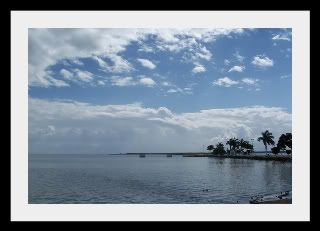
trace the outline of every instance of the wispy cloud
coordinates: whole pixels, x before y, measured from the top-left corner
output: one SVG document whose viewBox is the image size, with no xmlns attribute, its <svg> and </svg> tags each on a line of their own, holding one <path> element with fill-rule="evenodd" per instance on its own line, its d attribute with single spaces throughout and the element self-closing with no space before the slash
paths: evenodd
<svg viewBox="0 0 320 231">
<path fill-rule="evenodd" d="M 239 51 L 236 51 L 233 55 L 238 62 L 242 63 L 244 61 L 245 57 L 241 55 L 240 55 Z"/>
<path fill-rule="evenodd" d="M 166 81 L 162 82 L 161 84 L 165 89 L 166 87 L 166 93 L 179 93 L 187 95 L 192 95 L 193 93 L 192 85 L 193 86 L 191 83 L 192 86 L 188 85 L 187 87 L 181 88 L 170 82 Z"/>
<path fill-rule="evenodd" d="M 243 72 L 245 70 L 245 66 L 232 66 L 234 67 L 230 68 L 228 72 Z"/>
<path fill-rule="evenodd" d="M 167 93 L 174 93 L 181 92 L 181 88 L 179 92 L 179 88 L 177 89 L 171 89 L 167 90 Z"/>
<path fill-rule="evenodd" d="M 285 29 L 284 31 L 277 34 L 273 34 L 272 40 L 278 40 L 287 41 L 291 41 L 291 31 Z"/>
</svg>

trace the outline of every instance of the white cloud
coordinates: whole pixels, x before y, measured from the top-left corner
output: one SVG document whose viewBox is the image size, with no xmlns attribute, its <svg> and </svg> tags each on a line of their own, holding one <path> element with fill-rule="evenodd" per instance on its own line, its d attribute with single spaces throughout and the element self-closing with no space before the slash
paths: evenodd
<svg viewBox="0 0 320 231">
<path fill-rule="evenodd" d="M 291 132 L 291 115 L 284 108 L 259 106 L 232 108 L 217 108 L 188 113 L 175 113 L 165 107 L 151 108 L 144 107 L 140 104 L 110 105 L 96 105 L 74 101 L 52 101 L 29 98 L 29 153 L 104 153 L 145 152 L 198 151 L 202 149 L 202 145 L 222 141 L 233 136 L 246 139 L 257 138 L 263 130 L 269 129 L 274 135 L 276 140 L 283 132 Z M 263 150 L 263 143 L 255 142 L 255 150 Z"/>
<path fill-rule="evenodd" d="M 128 77 L 112 76 L 111 79 L 112 85 L 116 86 L 123 87 L 131 86 L 140 85 L 148 87 L 152 87 L 157 84 L 156 83 L 152 78 L 147 77 L 143 77 L 137 80 L 136 80 L 132 77 Z"/>
<path fill-rule="evenodd" d="M 67 87 L 71 86 L 64 81 L 57 79 L 53 79 L 49 81 L 57 87 Z M 49 87 L 47 85 L 44 87 Z"/>
<path fill-rule="evenodd" d="M 149 60 L 147 59 L 137 59 L 137 61 L 139 61 L 141 65 L 147 68 L 151 69 L 155 69 L 156 67 L 156 65 Z"/>
<path fill-rule="evenodd" d="M 231 62 L 227 59 L 226 60 L 225 58 L 224 63 L 227 67 L 230 63 Z"/>
<path fill-rule="evenodd" d="M 249 87 L 252 86 L 258 86 L 258 81 L 260 80 L 256 79 L 248 78 L 244 78 L 239 81 L 233 80 L 228 77 L 223 77 L 225 78 L 220 78 L 214 81 L 213 84 L 214 85 L 224 87 L 229 87 L 238 85 L 236 86 L 240 89 L 241 89 L 245 86 Z"/>
<path fill-rule="evenodd" d="M 244 77 L 241 81 L 245 84 L 250 85 L 254 85 L 259 81 L 257 79 L 245 78 Z"/>
<path fill-rule="evenodd" d="M 258 55 L 253 58 L 252 64 L 261 68 L 272 67 L 274 65 L 274 61 L 266 56 L 264 55 Z"/>
<path fill-rule="evenodd" d="M 115 76 L 111 77 L 112 86 L 113 85 L 122 87 L 127 86 L 131 86 L 136 85 L 136 83 L 133 79 L 132 77 L 124 77 Z"/>
<path fill-rule="evenodd" d="M 198 59 L 203 59 L 209 61 L 211 59 L 212 55 L 212 54 L 207 48 L 203 46 L 204 47 L 200 47 L 198 51 L 194 53 L 194 55 L 193 59 L 197 60 Z"/>
<path fill-rule="evenodd" d="M 228 72 L 243 72 L 245 70 L 245 66 L 232 66 L 234 67 L 230 68 Z"/>
<path fill-rule="evenodd" d="M 235 85 L 239 83 L 238 81 L 235 81 L 231 79 L 228 77 L 222 77 L 224 78 L 220 78 L 217 80 L 213 81 L 213 85 L 215 85 L 225 87 L 229 87 L 233 85 Z"/>
<path fill-rule="evenodd" d="M 199 64 L 196 64 L 196 65 L 192 70 L 193 73 L 199 73 L 207 71 L 206 70 L 206 69 L 203 65 Z"/>
<path fill-rule="evenodd" d="M 156 85 L 156 83 L 153 79 L 146 77 L 142 78 L 139 80 L 139 82 L 142 86 L 143 85 L 150 87 L 154 87 L 152 86 Z"/>
</svg>

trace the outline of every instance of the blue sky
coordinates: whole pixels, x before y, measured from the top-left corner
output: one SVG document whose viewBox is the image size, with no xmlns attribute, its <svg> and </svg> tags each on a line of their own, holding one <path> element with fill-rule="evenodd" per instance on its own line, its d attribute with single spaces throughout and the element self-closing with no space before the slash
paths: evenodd
<svg viewBox="0 0 320 231">
<path fill-rule="evenodd" d="M 222 142 L 233 136 L 239 136 L 249 139 L 256 138 L 261 131 L 267 129 L 274 131 L 275 136 L 291 131 L 291 58 L 291 29 L 210 29 L 29 29 L 29 152 L 69 153 L 74 152 L 105 152 L 160 151 L 196 151 L 203 144 Z M 81 148 L 83 140 L 88 138 L 88 131 L 100 131 L 91 135 L 93 141 Z M 122 123 L 127 123 L 128 131 L 136 140 L 130 139 L 123 134 Z M 155 140 L 148 138 L 145 142 L 141 142 L 150 132 L 154 134 Z M 97 134 L 105 139 L 98 141 Z M 190 141 L 181 139 L 181 135 Z M 104 129 L 99 124 L 106 124 Z M 195 141 L 196 133 L 199 141 Z M 258 142 L 257 147 L 262 148 Z"/>
</svg>

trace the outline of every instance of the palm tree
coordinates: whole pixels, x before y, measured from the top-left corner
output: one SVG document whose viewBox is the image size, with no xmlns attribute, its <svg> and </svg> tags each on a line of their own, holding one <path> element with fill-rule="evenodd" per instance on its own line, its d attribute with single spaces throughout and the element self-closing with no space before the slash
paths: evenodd
<svg viewBox="0 0 320 231">
<path fill-rule="evenodd" d="M 267 129 L 266 131 L 261 133 L 262 136 L 260 137 L 258 137 L 257 141 L 260 141 L 258 142 L 262 141 L 265 146 L 265 150 L 267 155 L 267 145 L 274 145 L 275 143 L 273 139 L 274 139 L 274 137 Z"/>
<path fill-rule="evenodd" d="M 225 143 L 230 146 L 230 153 L 231 155 L 231 150 L 235 150 L 238 145 L 238 141 L 239 142 L 237 138 L 233 137 L 235 138 L 231 138 Z"/>
</svg>

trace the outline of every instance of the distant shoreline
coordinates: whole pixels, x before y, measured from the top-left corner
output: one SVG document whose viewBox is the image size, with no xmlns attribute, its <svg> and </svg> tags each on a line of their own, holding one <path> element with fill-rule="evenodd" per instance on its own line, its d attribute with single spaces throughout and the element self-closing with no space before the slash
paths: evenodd
<svg viewBox="0 0 320 231">
<path fill-rule="evenodd" d="M 292 155 L 282 154 L 275 155 L 271 153 L 268 153 L 268 155 L 264 155 L 266 154 L 261 152 L 256 152 L 249 155 L 240 154 L 232 155 L 225 154 L 223 155 L 218 155 L 209 153 L 197 152 L 178 152 L 174 153 L 170 152 L 160 153 L 149 153 L 143 152 L 145 153 L 124 153 L 102 154 L 49 154 L 41 154 L 29 153 L 30 156 L 35 156 L 39 155 L 40 156 L 57 157 L 62 156 L 72 156 L 70 157 L 82 156 L 86 157 L 91 156 L 101 157 L 106 156 L 138 156 L 143 155 L 144 157 L 153 156 L 166 156 L 170 155 L 171 156 L 194 157 L 220 158 L 240 159 L 261 160 L 284 161 L 291 162 L 292 160 Z"/>
<path fill-rule="evenodd" d="M 239 159 L 243 159 L 260 160 L 264 160 L 281 161 L 292 161 L 292 157 L 288 155 L 289 156 L 279 155 L 239 155 L 220 155 L 206 154 L 202 154 L 198 153 L 200 154 L 187 154 L 182 156 L 187 157 L 203 157 L 218 158 L 222 158 Z"/>
</svg>

